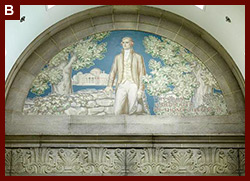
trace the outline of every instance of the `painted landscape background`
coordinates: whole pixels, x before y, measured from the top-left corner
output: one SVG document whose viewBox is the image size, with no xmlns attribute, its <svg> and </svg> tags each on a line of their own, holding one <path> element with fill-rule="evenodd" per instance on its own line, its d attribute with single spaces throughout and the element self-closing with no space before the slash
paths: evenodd
<svg viewBox="0 0 250 181">
<path fill-rule="evenodd" d="M 79 41 L 63 50 L 52 59 L 44 68 L 34 81 L 27 97 L 24 108 L 24 114 L 36 114 L 41 115 L 48 114 L 89 115 L 112 115 L 115 93 L 107 95 L 103 90 L 106 86 L 109 73 L 115 56 L 121 53 L 122 47 L 120 43 L 123 37 L 131 37 L 134 42 L 134 51 L 143 56 L 147 75 L 142 79 L 145 86 L 145 93 L 144 102 L 148 108 L 148 114 L 155 115 L 179 116 L 214 115 L 223 115 L 227 114 L 227 109 L 222 92 L 217 82 L 209 71 L 202 62 L 187 49 L 172 41 L 160 36 L 140 31 L 129 31 L 113 31 L 96 34 Z M 63 71 L 66 67 L 72 79 L 68 80 L 65 77 Z M 75 54 L 76 60 L 72 59 Z M 69 84 L 68 88 L 64 87 Z"/>
</svg>

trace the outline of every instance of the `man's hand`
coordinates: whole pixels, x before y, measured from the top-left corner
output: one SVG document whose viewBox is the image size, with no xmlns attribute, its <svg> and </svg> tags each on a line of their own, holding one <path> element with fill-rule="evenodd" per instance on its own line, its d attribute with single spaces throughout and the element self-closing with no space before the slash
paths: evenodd
<svg viewBox="0 0 250 181">
<path fill-rule="evenodd" d="M 103 90 L 107 93 L 113 92 L 113 88 L 108 86 Z"/>
<path fill-rule="evenodd" d="M 142 98 L 142 91 L 138 91 L 137 94 L 137 100 L 143 99 Z"/>
</svg>

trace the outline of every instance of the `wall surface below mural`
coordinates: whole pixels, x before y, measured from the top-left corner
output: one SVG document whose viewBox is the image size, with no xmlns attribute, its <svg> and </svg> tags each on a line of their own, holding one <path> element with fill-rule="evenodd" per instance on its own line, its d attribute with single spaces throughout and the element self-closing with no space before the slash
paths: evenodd
<svg viewBox="0 0 250 181">
<path fill-rule="evenodd" d="M 114 31 L 95 34 L 85 38 L 67 47 L 53 57 L 37 76 L 33 82 L 25 103 L 23 110 L 24 114 L 43 115 L 48 114 L 63 115 L 103 115 L 136 114 L 140 115 L 144 114 L 174 116 L 219 115 L 227 115 L 227 107 L 221 90 L 217 82 L 211 73 L 206 67 L 194 54 L 184 47 L 170 40 L 160 36 L 149 33 L 138 31 L 129 31 Z"/>
</svg>

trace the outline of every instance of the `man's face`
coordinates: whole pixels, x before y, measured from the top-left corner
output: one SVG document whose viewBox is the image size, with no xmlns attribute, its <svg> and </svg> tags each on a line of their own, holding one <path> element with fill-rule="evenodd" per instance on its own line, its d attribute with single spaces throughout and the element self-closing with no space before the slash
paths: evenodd
<svg viewBox="0 0 250 181">
<path fill-rule="evenodd" d="M 130 39 L 123 39 L 121 43 L 124 49 L 127 50 L 131 48 L 132 47 L 132 43 Z"/>
</svg>

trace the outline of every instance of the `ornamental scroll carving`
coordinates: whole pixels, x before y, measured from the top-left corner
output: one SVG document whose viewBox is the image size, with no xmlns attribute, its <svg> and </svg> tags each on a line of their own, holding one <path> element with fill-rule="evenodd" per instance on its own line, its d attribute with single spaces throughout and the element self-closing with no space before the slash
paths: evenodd
<svg viewBox="0 0 250 181">
<path fill-rule="evenodd" d="M 37 174 L 41 175 L 46 174 L 56 174 L 60 173 L 69 174 L 86 174 L 119 173 L 123 170 L 122 166 L 124 162 L 124 150 L 116 149 L 97 148 L 75 149 L 65 149 L 35 148 L 29 149 L 12 149 L 12 165 L 11 174 Z M 8 159 L 6 159 L 6 166 L 8 163 Z"/>
<path fill-rule="evenodd" d="M 230 149 L 210 148 L 188 149 L 153 148 L 136 148 L 132 149 L 116 148 L 79 148 L 75 149 L 67 148 L 29 148 L 25 149 L 5 149 L 5 172 L 11 175 L 96 175 L 239 175 L 244 174 L 245 156 L 245 149 Z"/>
<path fill-rule="evenodd" d="M 148 148 L 141 150 L 134 150 L 136 149 L 129 150 L 128 157 L 130 165 L 128 165 L 129 171 L 133 173 L 154 174 L 191 174 L 232 174 L 237 173 L 238 169 L 238 165 L 237 150 L 231 149 L 218 149 L 216 148 L 212 149 L 208 148 L 194 149 L 170 149 L 158 148 L 154 149 L 150 148 Z"/>
<path fill-rule="evenodd" d="M 239 156 L 240 162 L 239 160 L 240 164 L 240 170 L 241 174 L 243 174 L 244 176 L 245 172 L 245 149 L 240 149 L 239 152 Z"/>
</svg>

